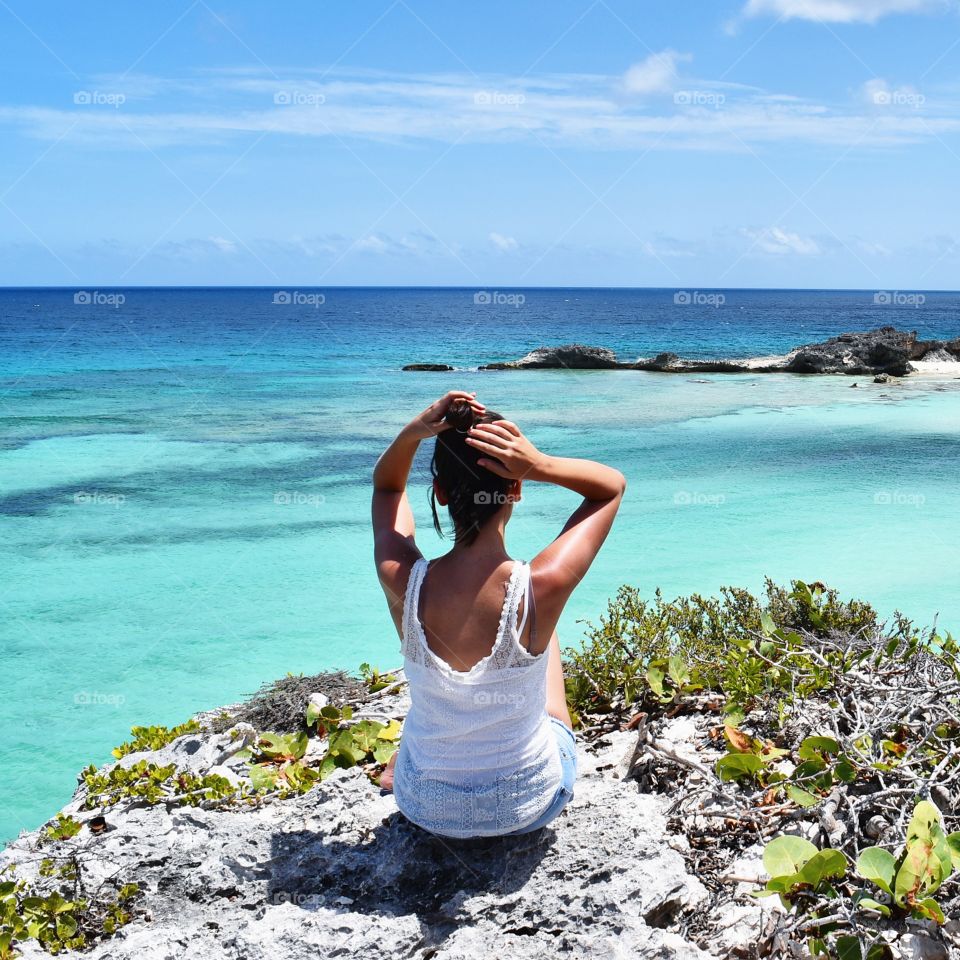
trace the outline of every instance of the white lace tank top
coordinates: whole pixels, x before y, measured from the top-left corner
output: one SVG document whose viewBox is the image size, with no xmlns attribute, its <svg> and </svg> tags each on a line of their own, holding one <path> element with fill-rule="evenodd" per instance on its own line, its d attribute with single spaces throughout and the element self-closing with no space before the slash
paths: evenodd
<svg viewBox="0 0 960 960">
<path fill-rule="evenodd" d="M 429 564 L 421 557 L 411 570 L 404 602 L 402 648 L 412 704 L 404 725 L 394 778 L 394 795 L 399 808 L 408 819 L 436 834 L 460 838 L 505 834 L 533 823 L 549 806 L 562 779 L 557 743 L 546 710 L 546 671 L 548 654 L 531 655 L 519 642 L 525 622 L 516 623 L 520 601 L 525 595 L 523 622 L 529 606 L 530 565 L 515 560 L 506 593 L 498 630 L 491 652 L 468 671 L 456 671 L 429 648 L 419 616 L 419 592 Z"/>
</svg>

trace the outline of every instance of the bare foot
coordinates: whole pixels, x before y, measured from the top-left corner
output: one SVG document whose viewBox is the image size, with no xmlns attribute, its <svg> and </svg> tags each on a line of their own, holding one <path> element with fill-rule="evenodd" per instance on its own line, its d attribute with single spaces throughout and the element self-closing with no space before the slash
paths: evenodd
<svg viewBox="0 0 960 960">
<path fill-rule="evenodd" d="M 386 791 L 392 792 L 394 777 L 394 770 L 398 753 L 395 752 L 388 762 L 380 777 L 379 784 L 381 788 Z"/>
</svg>

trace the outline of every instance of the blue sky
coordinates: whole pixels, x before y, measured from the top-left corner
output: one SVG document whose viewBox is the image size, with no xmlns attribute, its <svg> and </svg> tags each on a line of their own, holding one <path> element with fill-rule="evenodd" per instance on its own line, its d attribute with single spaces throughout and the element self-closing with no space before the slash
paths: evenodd
<svg viewBox="0 0 960 960">
<path fill-rule="evenodd" d="M 960 171 L 960 15 L 954 0 L 752 0 L 656 3 L 627 0 L 455 3 L 426 0 L 260 3 L 177 0 L 148 5 L 0 0 L 0 284 L 24 284 L 373 284 L 882 287 L 905 289 L 956 288 L 960 253 L 957 182 Z"/>
</svg>

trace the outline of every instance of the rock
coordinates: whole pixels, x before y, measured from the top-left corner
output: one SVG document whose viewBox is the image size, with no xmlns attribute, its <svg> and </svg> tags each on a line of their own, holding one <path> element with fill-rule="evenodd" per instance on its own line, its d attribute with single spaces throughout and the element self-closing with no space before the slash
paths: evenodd
<svg viewBox="0 0 960 960">
<path fill-rule="evenodd" d="M 479 367 L 483 370 L 538 369 L 614 369 L 630 366 L 626 364 L 621 364 L 613 351 L 605 348 L 578 344 L 571 344 L 554 347 L 539 347 L 518 360 L 493 363 Z"/>
<path fill-rule="evenodd" d="M 874 383 L 883 384 L 889 383 L 891 379 L 889 375 L 885 373 L 883 373 L 874 377 L 873 381 Z"/>
<path fill-rule="evenodd" d="M 903 331 L 887 326 L 869 331 L 845 333 L 820 343 L 801 346 L 784 355 L 773 355 L 742 359 L 686 359 L 673 352 L 665 351 L 630 363 L 619 361 L 613 351 L 602 347 L 577 344 L 537 348 L 520 359 L 495 362 L 480 366 L 482 370 L 558 369 L 628 369 L 652 372 L 687 373 L 769 373 L 835 374 L 904 376 L 911 372 L 910 361 L 926 360 L 940 362 L 960 360 L 960 337 L 947 341 L 918 341 L 916 331 Z M 441 364 L 408 364 L 403 370 L 450 370 L 454 368 Z"/>
<path fill-rule="evenodd" d="M 921 359 L 925 362 L 936 362 L 945 363 L 958 362 L 958 357 L 943 347 L 941 346 L 936 349 L 930 350 L 923 354 Z"/>
<path fill-rule="evenodd" d="M 158 805 L 109 809 L 110 830 L 96 836 L 85 830 L 68 842 L 81 856 L 90 889 L 112 876 L 141 884 L 140 917 L 84 955 L 92 960 L 208 960 L 287 960 L 323 956 L 369 960 L 371 956 L 433 957 L 437 960 L 474 960 L 481 957 L 661 958 L 667 960 L 710 960 L 708 955 L 678 934 L 683 916 L 709 905 L 707 890 L 687 871 L 682 854 L 666 843 L 668 797 L 639 792 L 636 783 L 618 780 L 614 769 L 636 731 L 611 735 L 598 749 L 579 750 L 580 774 L 573 799 L 554 825 L 527 836 L 456 842 L 432 836 L 409 823 L 398 811 L 392 796 L 379 791 L 359 768 L 339 770 L 304 795 L 253 807 L 212 809 Z M 228 734 L 188 735 L 153 753 L 198 771 L 222 758 L 237 739 Z M 22 836 L 0 855 L 0 867 L 13 861 L 24 877 L 36 870 L 38 833 Z M 394 714 L 403 697 L 377 701 L 377 708 Z M 690 725 L 678 718 L 669 733 L 682 740 Z"/>
<path fill-rule="evenodd" d="M 648 361 L 640 360 L 635 365 L 637 369 L 645 369 L 664 372 L 671 370 L 676 367 L 680 360 L 679 356 L 675 353 L 671 352 L 663 352 L 656 355 L 653 359 Z"/>
<path fill-rule="evenodd" d="M 899 331 L 895 328 L 887 326 L 875 330 L 842 334 L 823 342 L 799 347 L 785 366 L 789 372 L 802 373 L 839 373 L 859 375 L 885 372 L 894 376 L 905 376 L 909 371 L 909 362 L 912 358 L 917 336 L 916 332 Z"/>
<path fill-rule="evenodd" d="M 402 366 L 402 371 L 433 372 L 446 372 L 453 371 L 454 367 L 446 364 L 436 363 L 413 363 Z"/>
<path fill-rule="evenodd" d="M 633 369 L 658 372 L 709 373 L 732 373 L 755 372 L 759 368 L 749 365 L 748 361 L 725 360 L 721 359 L 703 360 L 682 359 L 677 354 L 670 352 L 665 352 L 656 355 L 653 359 L 640 359 L 633 365 Z"/>
<path fill-rule="evenodd" d="M 896 948 L 902 960 L 950 960 L 950 954 L 945 944 L 921 933 L 905 933 L 896 943 Z"/>
</svg>

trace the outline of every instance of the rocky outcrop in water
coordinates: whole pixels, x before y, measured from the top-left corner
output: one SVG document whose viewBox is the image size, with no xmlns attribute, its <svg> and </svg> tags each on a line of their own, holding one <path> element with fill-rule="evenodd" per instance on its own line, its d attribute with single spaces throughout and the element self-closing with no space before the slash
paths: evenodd
<svg viewBox="0 0 960 960">
<path fill-rule="evenodd" d="M 494 362 L 481 366 L 481 370 L 571 369 L 637 370 L 668 373 L 773 373 L 875 375 L 905 376 L 914 370 L 913 362 L 942 363 L 960 362 L 960 340 L 919 341 L 916 331 L 901 331 L 889 326 L 869 331 L 846 333 L 822 342 L 800 346 L 784 355 L 741 359 L 689 359 L 672 352 L 662 352 L 653 357 L 627 361 L 620 360 L 613 351 L 603 347 L 574 344 L 539 348 L 516 360 Z M 451 370 L 448 366 L 440 364 L 409 364 L 403 370 Z"/>
<path fill-rule="evenodd" d="M 554 347 L 540 347 L 517 360 L 487 364 L 479 369 L 488 370 L 529 369 L 615 369 L 631 366 L 619 362 L 615 353 L 611 350 L 602 347 L 588 346 L 580 344 L 571 344 Z"/>
<path fill-rule="evenodd" d="M 857 333 L 846 333 L 821 343 L 802 346 L 792 353 L 785 367 L 789 372 L 818 374 L 829 373 L 839 373 L 859 375 L 886 373 L 895 376 L 903 376 L 910 372 L 910 360 L 921 359 L 927 352 L 919 350 L 916 332 L 899 331 L 892 327 L 884 327 L 876 330 Z"/>
</svg>

